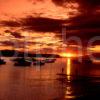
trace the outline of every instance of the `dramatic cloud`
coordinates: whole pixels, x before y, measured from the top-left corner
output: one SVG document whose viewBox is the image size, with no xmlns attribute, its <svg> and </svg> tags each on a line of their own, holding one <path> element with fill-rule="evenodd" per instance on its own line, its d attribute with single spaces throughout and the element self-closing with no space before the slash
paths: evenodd
<svg viewBox="0 0 100 100">
<path fill-rule="evenodd" d="M 52 32 L 60 30 L 61 32 L 62 27 L 63 22 L 64 24 L 64 20 L 60 20 L 47 18 L 35 18 L 31 16 L 29 17 L 25 17 L 27 18 L 20 19 L 16 21 L 1 21 L 0 25 L 4 27 L 10 27 L 8 28 L 15 27 L 15 28 L 18 27 L 23 30 L 33 31 L 46 32 Z"/>
<path fill-rule="evenodd" d="M 99 6 L 100 6 L 100 0 L 52 0 L 54 3 L 60 6 L 65 6 L 69 3 L 72 2 L 76 3 L 75 2 L 79 4 L 80 6 L 80 8 L 85 9 L 89 8 L 87 9 L 92 8 L 93 8 L 93 9 Z"/>
<path fill-rule="evenodd" d="M 1 26 L 5 26 L 8 27 L 6 26 L 11 27 L 19 27 L 20 25 L 21 24 L 16 21 L 8 20 L 6 21 L 1 21 L 0 24 Z"/>
<path fill-rule="evenodd" d="M 25 29 L 37 31 L 48 32 L 58 31 L 60 29 L 61 31 L 62 23 L 65 21 L 61 20 L 57 20 L 46 18 L 38 18 L 28 17 L 22 20 L 22 25 Z"/>
<path fill-rule="evenodd" d="M 1 43 L 0 47 L 4 45 L 5 46 L 6 45 L 11 46 L 8 48 L 11 48 L 12 45 L 11 40 L 18 42 L 20 44 L 19 48 L 24 48 L 23 44 L 24 46 L 25 40 L 27 43 L 28 44 L 24 47 L 32 51 L 33 50 L 40 50 L 40 49 L 44 51 L 44 49 L 49 51 L 53 50 L 58 50 L 64 47 L 66 48 L 67 44 L 66 45 L 66 40 L 63 41 L 63 37 L 67 39 L 69 37 L 74 36 L 78 36 L 86 45 L 86 41 L 96 36 L 99 36 L 100 30 L 100 0 L 0 0 L 0 41 L 1 39 L 0 45 Z"/>
<path fill-rule="evenodd" d="M 14 32 L 7 30 L 6 29 L 5 33 L 12 33 L 10 34 L 16 38 L 23 38 L 23 36 L 20 36 L 22 35 L 18 32 Z"/>
<path fill-rule="evenodd" d="M 1 2 L 0 3 L 0 8 L 1 12 L 0 13 L 2 15 L 1 17 L 0 15 L 1 19 L 5 19 L 6 17 L 6 19 L 13 18 L 18 18 L 29 15 L 33 15 L 35 17 L 43 17 L 57 19 L 67 19 L 71 17 L 75 16 L 79 14 L 78 7 L 79 7 L 78 4 L 75 4 L 74 8 L 72 7 L 71 7 L 70 2 L 68 7 L 59 7 L 54 4 L 55 3 L 51 1 L 53 0 L 5 0 Z"/>
</svg>

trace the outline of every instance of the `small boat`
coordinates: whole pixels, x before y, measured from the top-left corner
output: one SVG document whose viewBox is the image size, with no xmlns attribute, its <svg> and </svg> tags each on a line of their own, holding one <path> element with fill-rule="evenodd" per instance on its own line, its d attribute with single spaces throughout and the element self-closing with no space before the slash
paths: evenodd
<svg viewBox="0 0 100 100">
<path fill-rule="evenodd" d="M 74 59 L 72 61 L 73 64 L 81 64 L 81 61 Z"/>
<path fill-rule="evenodd" d="M 83 63 L 87 64 L 91 64 L 94 63 L 90 60 L 83 60 Z"/>
<path fill-rule="evenodd" d="M 6 62 L 2 59 L 0 59 L 0 65 L 6 64 Z"/>
<path fill-rule="evenodd" d="M 33 58 L 32 59 L 33 62 L 37 61 L 37 59 Z"/>
<path fill-rule="evenodd" d="M 87 58 L 83 58 L 82 61 L 82 63 L 87 64 L 92 64 L 93 62 L 91 59 L 86 57 Z"/>
<path fill-rule="evenodd" d="M 46 61 L 44 62 L 49 63 L 53 63 L 57 60 L 54 58 L 48 58 L 44 60 Z"/>
<path fill-rule="evenodd" d="M 38 60 L 34 62 L 33 61 L 33 65 L 38 66 L 42 66 L 46 63 L 45 62 L 44 60 Z"/>
<path fill-rule="evenodd" d="M 32 63 L 24 59 L 20 59 L 22 60 L 19 60 L 13 65 L 18 66 L 30 66 L 31 64 Z"/>
<path fill-rule="evenodd" d="M 15 62 L 20 61 L 26 59 L 22 57 L 21 58 L 19 57 L 12 60 L 13 61 Z"/>
</svg>

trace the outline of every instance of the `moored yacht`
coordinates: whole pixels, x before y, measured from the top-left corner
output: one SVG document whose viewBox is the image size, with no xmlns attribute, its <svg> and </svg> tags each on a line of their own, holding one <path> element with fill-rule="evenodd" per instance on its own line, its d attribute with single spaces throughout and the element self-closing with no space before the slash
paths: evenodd
<svg viewBox="0 0 100 100">
<path fill-rule="evenodd" d="M 47 63 L 53 63 L 57 60 L 54 58 L 46 58 L 45 61 Z"/>
<path fill-rule="evenodd" d="M 38 66 L 42 66 L 46 63 L 45 62 L 44 60 L 38 60 L 34 62 L 33 61 L 33 65 Z"/>
<path fill-rule="evenodd" d="M 5 64 L 7 63 L 2 59 L 0 57 L 0 65 Z"/>
<path fill-rule="evenodd" d="M 19 58 L 21 59 L 17 59 L 15 64 L 13 65 L 18 66 L 30 66 L 31 64 L 32 63 L 24 58 Z"/>
</svg>

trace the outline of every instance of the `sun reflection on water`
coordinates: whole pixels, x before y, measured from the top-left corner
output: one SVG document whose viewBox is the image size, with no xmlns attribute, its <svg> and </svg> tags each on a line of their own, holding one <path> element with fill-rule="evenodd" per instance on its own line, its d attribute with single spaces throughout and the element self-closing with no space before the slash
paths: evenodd
<svg viewBox="0 0 100 100">
<path fill-rule="evenodd" d="M 70 85 L 66 87 L 65 95 L 65 99 L 75 99 L 76 97 L 77 96 L 73 95 L 73 91 L 74 93 L 72 86 Z"/>
<path fill-rule="evenodd" d="M 67 67 L 66 72 L 68 81 L 72 80 L 71 79 L 71 58 L 67 58 Z"/>
</svg>

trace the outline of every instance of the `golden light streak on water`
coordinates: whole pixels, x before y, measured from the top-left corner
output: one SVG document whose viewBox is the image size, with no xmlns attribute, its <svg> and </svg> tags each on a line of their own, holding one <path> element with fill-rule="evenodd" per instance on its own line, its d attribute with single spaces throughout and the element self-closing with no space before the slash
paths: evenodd
<svg viewBox="0 0 100 100">
<path fill-rule="evenodd" d="M 72 80 L 71 79 L 71 58 L 67 58 L 67 67 L 66 72 L 68 81 Z"/>
<path fill-rule="evenodd" d="M 66 87 L 65 95 L 65 99 L 75 99 L 76 96 L 73 95 L 73 90 L 72 85 L 71 87 L 70 85 Z"/>
</svg>

